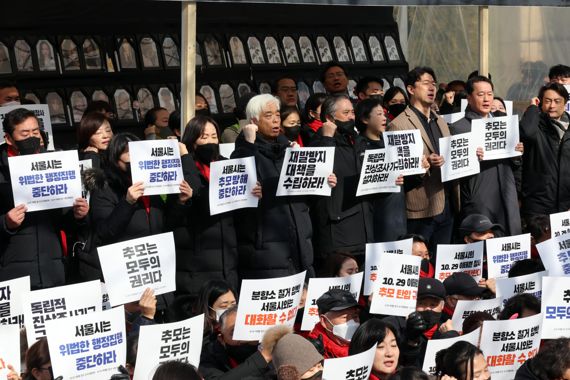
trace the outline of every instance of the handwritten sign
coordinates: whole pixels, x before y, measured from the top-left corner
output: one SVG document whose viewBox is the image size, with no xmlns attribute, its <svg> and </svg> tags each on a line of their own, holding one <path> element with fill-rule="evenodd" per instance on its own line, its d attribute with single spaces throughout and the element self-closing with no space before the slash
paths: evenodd
<svg viewBox="0 0 570 380">
<path fill-rule="evenodd" d="M 421 259 L 419 256 L 384 253 L 380 256 L 380 260 L 378 274 L 378 281 L 373 290 L 373 295 L 369 313 L 376 314 L 402 316 L 406 316 L 415 311 Z"/>
<path fill-rule="evenodd" d="M 261 340 L 266 330 L 276 325 L 284 324 L 292 327 L 296 317 L 305 278 L 306 271 L 298 274 L 286 277 L 279 278 L 252 280 L 243 280 L 239 300 L 233 339 L 246 341 Z"/>
<path fill-rule="evenodd" d="M 24 327 L 24 306 L 22 302 L 22 298 L 27 296 L 30 291 L 30 276 L 19 278 L 2 282 L 0 282 L 0 325 L 17 325 L 20 327 Z"/>
<path fill-rule="evenodd" d="M 251 207 L 257 207 L 259 199 L 252 195 L 252 190 L 256 185 L 257 179 L 255 161 L 255 157 L 246 157 L 246 158 L 223 160 L 212 162 L 210 166 L 210 179 L 209 194 L 210 214 L 214 215 L 237 209 Z"/>
<path fill-rule="evenodd" d="M 478 282 L 482 276 L 483 248 L 484 241 L 474 243 L 446 245 L 439 244 L 437 247 L 435 278 L 443 281 L 452 274 L 458 272 L 464 272 L 469 274 Z"/>
<path fill-rule="evenodd" d="M 498 278 L 496 281 L 496 297 L 503 299 L 503 304 L 505 304 L 509 299 L 515 295 L 524 293 L 531 294 L 541 300 L 542 294 L 542 279 L 548 273 L 545 271 L 521 276 L 509 278 Z"/>
<path fill-rule="evenodd" d="M 358 354 L 340 358 L 324 359 L 322 380 L 335 380 L 344 379 L 349 380 L 368 379 L 372 371 L 372 368 L 376 351 L 376 345 L 367 350 Z"/>
<path fill-rule="evenodd" d="M 171 323 L 141 326 L 139 336 L 136 366 L 135 369 L 134 380 L 146 380 L 151 378 L 156 368 L 160 363 L 168 361 L 181 361 L 189 363 L 197 368 L 199 365 L 203 334 L 204 322 L 204 314 L 178 322 Z"/>
<path fill-rule="evenodd" d="M 391 164 L 390 171 L 405 175 L 424 174 L 425 170 L 421 165 L 423 153 L 423 141 L 419 130 L 406 130 L 404 131 L 397 131 L 383 132 L 383 136 L 386 148 L 388 160 Z"/>
<path fill-rule="evenodd" d="M 542 336 L 543 339 L 556 339 L 562 337 L 568 337 L 570 334 L 570 277 L 544 277 L 542 284 L 544 292 L 541 302 L 541 313 L 543 316 L 542 323 L 543 327 Z"/>
<path fill-rule="evenodd" d="M 313 278 L 309 279 L 306 301 L 304 309 L 302 325 L 301 330 L 305 331 L 312 330 L 319 321 L 318 307 L 316 302 L 319 297 L 331 289 L 341 289 L 349 291 L 358 301 L 360 294 L 360 290 L 362 285 L 363 273 L 361 272 L 350 276 L 327 278 Z"/>
<path fill-rule="evenodd" d="M 288 148 L 286 149 L 276 194 L 278 196 L 303 195 L 319 195 L 330 196 L 332 190 L 327 181 L 328 176 L 333 173 L 335 147 L 320 147 L 318 148 Z"/>
<path fill-rule="evenodd" d="M 379 243 L 370 243 L 366 244 L 365 253 L 365 266 L 364 289 L 364 295 L 369 295 L 371 294 L 378 277 L 378 270 L 381 256 L 386 253 L 412 255 L 413 238 L 396 241 Z"/>
<path fill-rule="evenodd" d="M 48 105 L 44 104 L 32 104 L 28 105 L 20 105 L 4 106 L 0 107 L 0 122 L 3 122 L 5 115 L 15 109 L 23 108 L 33 112 L 37 118 L 39 123 L 40 130 L 44 131 L 47 136 L 49 141 L 46 150 L 51 151 L 55 150 L 54 145 L 54 136 L 52 131 L 52 127 L 49 109 Z M 3 144 L 5 141 L 4 137 L 4 133 L 0 133 L 0 144 Z"/>
<path fill-rule="evenodd" d="M 183 179 L 182 167 L 178 142 L 176 139 L 164 139 L 160 140 L 134 141 L 128 142 L 131 165 L 132 183 L 142 181 L 144 184 L 144 195 L 155 195 L 176 193 L 180 193 L 179 187 Z"/>
<path fill-rule="evenodd" d="M 396 181 L 400 173 L 390 171 L 390 163 L 386 161 L 386 149 L 376 149 L 374 150 L 366 150 L 365 153 L 356 194 L 356 196 L 359 196 L 378 193 L 400 192 L 400 186 L 396 185 Z"/>
<path fill-rule="evenodd" d="M 530 258 L 530 251 L 531 247 L 530 234 L 525 234 L 523 235 L 511 236 L 486 240 L 487 263 L 488 269 L 488 278 L 501 278 L 508 277 L 508 273 L 511 267 L 517 261 Z"/>
<path fill-rule="evenodd" d="M 106 286 L 112 307 L 134 301 L 138 301 L 146 288 L 150 288 L 154 290 L 155 295 L 171 292 L 175 290 L 175 250 L 173 232 L 164 233 L 121 242 L 97 248 Z"/>
<path fill-rule="evenodd" d="M 15 205 L 26 204 L 28 212 L 73 206 L 74 200 L 82 196 L 82 190 L 78 156 L 77 151 L 65 151 L 17 156 L 8 158 L 13 195 Z"/>
<path fill-rule="evenodd" d="M 445 161 L 441 168 L 442 182 L 446 182 L 460 178 L 478 174 L 480 170 L 479 160 L 476 153 L 477 147 L 475 136 L 472 132 L 457 135 L 439 138 L 440 154 L 444 157 Z"/>
<path fill-rule="evenodd" d="M 75 317 L 64 320 L 53 320 L 46 323 L 49 350 L 54 377 L 62 376 L 66 379 L 98 379 L 109 378 L 116 373 L 119 365 L 125 365 L 126 355 L 125 311 L 121 308 L 116 308 L 107 311 L 103 311 Z"/>
<path fill-rule="evenodd" d="M 498 117 L 493 118 L 477 119 L 472 120 L 472 131 L 482 136 L 483 142 L 484 155 L 483 160 L 492 160 L 519 156 L 523 153 L 514 150 L 519 141 L 519 125 L 517 115 Z"/>
</svg>

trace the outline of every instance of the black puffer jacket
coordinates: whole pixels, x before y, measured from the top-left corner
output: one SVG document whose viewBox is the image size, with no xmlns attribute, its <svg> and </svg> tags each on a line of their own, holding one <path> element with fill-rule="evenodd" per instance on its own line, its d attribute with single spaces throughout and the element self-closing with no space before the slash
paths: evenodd
<svg viewBox="0 0 570 380">
<path fill-rule="evenodd" d="M 193 188 L 193 195 L 186 205 L 182 205 L 177 202 L 177 195 L 170 195 L 166 213 L 167 229 L 173 231 L 176 247 L 177 292 L 193 297 L 197 297 L 200 287 L 207 281 L 211 279 L 225 279 L 234 289 L 238 289 L 238 259 L 236 235 L 234 225 L 233 213 L 231 212 L 210 216 L 209 197 L 209 181 L 200 174 L 199 179 L 201 183 L 199 188 Z M 193 161 L 183 160 L 184 173 L 192 172 L 198 178 L 198 173 Z"/>
<path fill-rule="evenodd" d="M 545 215 L 570 210 L 570 130 L 565 131 L 561 140 L 558 133 L 559 128 L 547 114 L 541 113 L 538 107 L 530 105 L 520 121 L 520 136 L 525 148 L 523 163 L 522 186 L 522 214 L 526 216 L 541 214 Z M 566 113 L 564 118 L 568 121 L 570 116 Z"/>
<path fill-rule="evenodd" d="M 275 197 L 281 169 L 283 162 L 285 150 L 289 145 L 289 140 L 283 136 L 279 136 L 275 142 L 269 142 L 258 134 L 254 144 L 247 142 L 241 132 L 237 139 L 232 158 L 255 157 L 258 180 L 262 186 L 263 196 L 259 203 L 258 208 L 250 208 L 237 210 L 234 215 L 236 222 L 236 232 L 238 240 L 239 263 L 240 277 L 247 279 L 280 277 L 294 274 L 306 270 L 309 277 L 314 277 L 313 260 L 313 250 L 311 241 L 312 231 L 309 209 L 303 196 L 285 196 Z"/>
<path fill-rule="evenodd" d="M 73 218 L 72 208 L 46 210 L 26 213 L 24 221 L 16 231 L 8 231 L 5 220 L 6 214 L 15 206 L 13 198 L 8 162 L 7 145 L 3 143 L 0 147 L 0 282 L 24 276 L 30 276 L 31 288 L 38 289 L 64 285 L 65 279 L 62 244 L 60 238 L 60 231 L 76 229 L 77 225 Z"/>
</svg>

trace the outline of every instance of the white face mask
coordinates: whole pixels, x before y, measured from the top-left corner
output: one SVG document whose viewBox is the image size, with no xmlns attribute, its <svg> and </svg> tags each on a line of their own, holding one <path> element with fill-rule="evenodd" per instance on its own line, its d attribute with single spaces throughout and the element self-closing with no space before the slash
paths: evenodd
<svg viewBox="0 0 570 380">
<path fill-rule="evenodd" d="M 20 105 L 22 104 L 18 101 L 9 101 L 11 102 L 7 102 L 1 105 L 2 106 L 9 106 Z"/>
<path fill-rule="evenodd" d="M 210 308 L 215 312 L 216 316 L 216 321 L 219 322 L 222 314 L 228 309 L 218 309 Z"/>
<path fill-rule="evenodd" d="M 347 341 L 351 341 L 354 334 L 360 325 L 360 324 L 353 319 L 352 319 L 347 322 L 337 325 L 333 324 L 333 328 L 332 333 L 336 336 L 341 338 Z M 327 319 L 332 325 L 332 322 L 327 318 Z"/>
</svg>

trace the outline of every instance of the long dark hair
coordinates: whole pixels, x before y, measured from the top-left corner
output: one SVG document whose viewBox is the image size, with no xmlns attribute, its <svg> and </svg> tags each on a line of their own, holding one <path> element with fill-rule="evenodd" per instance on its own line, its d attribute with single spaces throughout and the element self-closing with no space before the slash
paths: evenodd
<svg viewBox="0 0 570 380">
<path fill-rule="evenodd" d="M 373 346 L 377 345 L 383 341 L 390 330 L 393 333 L 397 343 L 399 341 L 399 337 L 395 328 L 390 324 L 378 319 L 370 319 L 358 327 L 351 341 L 349 351 L 349 355 L 354 355 L 368 350 Z"/>
<path fill-rule="evenodd" d="M 311 123 L 314 119 L 310 114 L 310 110 L 316 112 L 317 108 L 322 105 L 327 96 L 325 93 L 316 93 L 308 97 L 305 106 L 301 115 L 302 121 L 303 124 L 307 124 Z"/>
<path fill-rule="evenodd" d="M 483 355 L 482 351 L 471 343 L 463 341 L 460 341 L 445 349 L 439 351 L 436 355 L 436 372 L 438 380 L 445 375 L 451 376 L 456 378 L 459 380 L 473 379 L 474 367 L 474 357 L 480 354 Z"/>
<path fill-rule="evenodd" d="M 108 162 L 105 170 L 108 182 L 111 187 L 119 191 L 124 192 L 131 184 L 130 174 L 122 171 L 118 164 L 120 157 L 128 148 L 128 143 L 132 141 L 141 141 L 138 137 L 130 133 L 119 133 L 112 138 L 107 149 L 107 154 Z"/>
<path fill-rule="evenodd" d="M 193 118 L 188 122 L 186 126 L 182 137 L 181 142 L 185 144 L 188 150 L 193 156 L 196 161 L 196 158 L 194 152 L 194 145 L 197 140 L 201 137 L 205 129 L 207 123 L 211 123 L 215 127 L 219 142 L 220 136 L 220 130 L 218 124 L 212 117 L 203 115 L 198 115 Z M 220 156 L 211 158 L 214 160 L 218 160 Z"/>
<path fill-rule="evenodd" d="M 231 291 L 237 299 L 237 294 L 230 284 L 224 280 L 217 279 L 207 281 L 203 284 L 199 291 L 198 297 L 194 305 L 193 311 L 195 316 L 202 313 L 206 316 L 204 320 L 205 324 L 205 331 L 209 330 L 213 331 L 215 321 L 210 318 L 211 308 L 217 299 L 221 296 Z"/>
<path fill-rule="evenodd" d="M 97 112 L 91 112 L 83 115 L 79 126 L 77 130 L 77 138 L 78 146 L 79 150 L 85 150 L 89 145 L 90 139 L 105 122 L 110 124 L 108 119 L 103 113 Z"/>
<path fill-rule="evenodd" d="M 32 345 L 29 348 L 25 356 L 26 372 L 23 379 L 34 379 L 32 372 L 33 369 L 40 369 L 44 365 L 51 361 L 47 339 L 45 338 L 41 338 Z"/>
<path fill-rule="evenodd" d="M 202 378 L 197 369 L 191 364 L 178 361 L 166 361 L 168 362 L 161 363 L 158 367 L 151 380 L 201 380 Z"/>
</svg>

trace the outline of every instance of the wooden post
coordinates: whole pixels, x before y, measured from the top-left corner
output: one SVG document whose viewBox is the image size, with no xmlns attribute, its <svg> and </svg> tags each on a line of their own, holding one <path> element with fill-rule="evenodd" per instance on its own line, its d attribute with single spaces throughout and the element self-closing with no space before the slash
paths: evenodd
<svg viewBox="0 0 570 380">
<path fill-rule="evenodd" d="M 182 15 L 181 60 L 181 133 L 184 133 L 184 128 L 187 123 L 194 116 L 196 85 L 196 74 L 195 70 L 196 50 L 196 2 L 189 2 L 182 2 Z"/>
<path fill-rule="evenodd" d="M 479 75 L 485 76 L 489 75 L 489 6 L 479 6 Z"/>
</svg>

